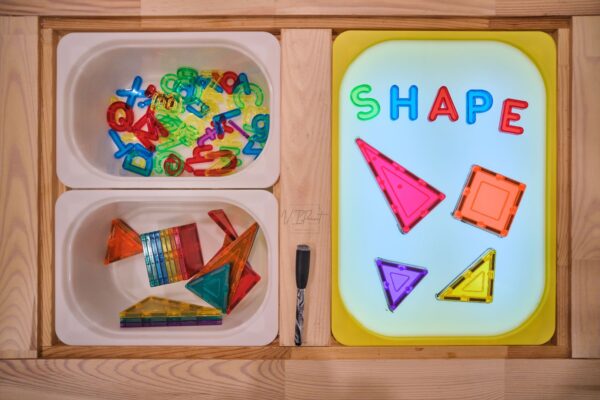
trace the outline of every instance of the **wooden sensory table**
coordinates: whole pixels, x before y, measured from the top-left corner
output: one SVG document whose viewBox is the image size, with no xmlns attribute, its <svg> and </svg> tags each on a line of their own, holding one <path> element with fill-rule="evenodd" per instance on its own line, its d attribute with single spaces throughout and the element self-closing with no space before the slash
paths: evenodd
<svg viewBox="0 0 600 400">
<path fill-rule="evenodd" d="M 600 303 L 597 288 L 600 284 L 600 184 L 598 180 L 600 137 L 600 1 L 559 2 L 473 1 L 373 2 L 309 1 L 295 7 L 292 2 L 259 1 L 254 6 L 242 1 L 204 4 L 181 0 L 170 6 L 154 0 L 101 1 L 93 2 L 0 2 L 0 48 L 0 238 L 1 293 L 0 317 L 0 398 L 125 398 L 127 394 L 152 398 L 175 393 L 170 382 L 182 382 L 178 395 L 196 398 L 200 393 L 217 398 L 361 398 L 394 396 L 441 398 L 479 396 L 483 398 L 537 398 L 544 395 L 555 398 L 600 397 Z M 337 344 L 330 333 L 331 241 L 331 45 L 337 34 L 350 29 L 428 30 L 542 30 L 552 34 L 558 49 L 557 320 L 555 336 L 543 346 L 461 346 L 347 347 Z M 70 32 L 99 31 L 199 31 L 207 30 L 256 30 L 273 32 L 280 40 L 282 52 L 281 176 L 273 188 L 280 205 L 280 304 L 279 338 L 266 347 L 133 347 L 67 346 L 56 338 L 53 319 L 54 203 L 67 188 L 58 181 L 55 171 L 55 87 L 56 47 L 60 37 Z M 306 295 L 305 347 L 293 347 L 295 291 L 294 248 L 301 241 L 312 246 L 314 262 Z"/>
</svg>

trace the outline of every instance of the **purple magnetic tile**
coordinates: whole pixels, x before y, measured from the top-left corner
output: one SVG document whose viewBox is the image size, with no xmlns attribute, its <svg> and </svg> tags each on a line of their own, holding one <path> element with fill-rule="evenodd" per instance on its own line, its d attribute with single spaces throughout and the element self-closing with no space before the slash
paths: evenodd
<svg viewBox="0 0 600 400">
<path fill-rule="evenodd" d="M 428 273 L 427 269 L 396 262 L 388 261 L 377 257 L 376 263 L 390 311 L 394 311 L 398 306 L 412 291 L 424 277 Z"/>
<path fill-rule="evenodd" d="M 155 322 L 143 322 L 145 323 L 138 322 L 130 323 L 120 322 L 120 328 L 129 328 L 152 327 L 177 326 L 199 326 L 218 325 L 222 325 L 222 319 L 218 320 L 206 320 L 184 321 L 171 321 L 163 322 L 165 321 Z"/>
</svg>

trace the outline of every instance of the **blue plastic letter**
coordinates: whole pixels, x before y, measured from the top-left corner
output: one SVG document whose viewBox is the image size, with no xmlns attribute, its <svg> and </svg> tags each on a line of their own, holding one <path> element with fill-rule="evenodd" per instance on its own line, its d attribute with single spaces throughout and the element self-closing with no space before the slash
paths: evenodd
<svg viewBox="0 0 600 400">
<path fill-rule="evenodd" d="M 114 153 L 114 157 L 118 159 L 124 156 L 128 153 L 133 150 L 134 147 L 132 143 L 125 144 L 120 137 L 117 132 L 112 129 L 109 129 L 108 133 L 111 138 L 113 142 L 118 148 L 117 152 Z"/>
<path fill-rule="evenodd" d="M 390 89 L 390 116 L 391 120 L 397 120 L 399 117 L 399 107 L 409 107 L 409 118 L 412 122 L 418 118 L 418 88 L 414 85 L 410 86 L 409 91 L 409 98 L 399 98 L 399 89 L 397 85 L 392 85 Z"/>
<path fill-rule="evenodd" d="M 473 90 L 469 90 L 466 95 L 466 112 L 467 116 L 466 118 L 467 124 L 474 124 L 476 121 L 476 113 L 482 113 L 488 111 L 492 107 L 493 103 L 493 97 L 488 91 L 479 89 L 475 89 Z M 477 100 L 481 100 L 480 104 Z"/>
</svg>

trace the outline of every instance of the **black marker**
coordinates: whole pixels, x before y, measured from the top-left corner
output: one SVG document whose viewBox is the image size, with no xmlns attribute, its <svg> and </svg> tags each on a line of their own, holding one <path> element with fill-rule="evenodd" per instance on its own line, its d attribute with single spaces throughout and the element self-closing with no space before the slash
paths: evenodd
<svg viewBox="0 0 600 400">
<path fill-rule="evenodd" d="M 306 245 L 297 245 L 296 258 L 296 275 L 297 295 L 296 312 L 295 335 L 295 346 L 301 346 L 302 342 L 302 335 L 304 315 L 303 317 L 304 309 L 304 291 L 307 285 L 309 273 L 310 259 L 310 248 Z"/>
</svg>

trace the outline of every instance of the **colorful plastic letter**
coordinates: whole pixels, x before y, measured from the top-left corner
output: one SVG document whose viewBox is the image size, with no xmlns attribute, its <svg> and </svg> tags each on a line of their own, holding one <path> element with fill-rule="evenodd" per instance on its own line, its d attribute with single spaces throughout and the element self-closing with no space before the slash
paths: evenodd
<svg viewBox="0 0 600 400">
<path fill-rule="evenodd" d="M 125 102 L 117 101 L 112 103 L 109 107 L 107 111 L 107 121 L 110 127 L 111 128 L 118 132 L 127 131 L 131 130 L 134 118 L 133 110 Z"/>
<path fill-rule="evenodd" d="M 519 121 L 521 117 L 519 114 L 513 112 L 513 108 L 520 109 L 526 109 L 528 106 L 528 102 L 509 98 L 509 99 L 504 100 L 502 108 L 501 116 L 500 121 L 500 131 L 506 133 L 518 135 L 523 134 L 524 128 L 522 127 L 511 125 L 511 121 Z"/>
<path fill-rule="evenodd" d="M 249 82 L 246 73 L 240 73 L 237 80 L 234 89 L 234 93 L 238 86 L 242 88 L 245 95 L 249 95 L 251 94 L 251 90 Z"/>
<path fill-rule="evenodd" d="M 469 90 L 466 95 L 467 96 L 466 103 L 466 118 L 467 124 L 474 124 L 476 121 L 476 114 L 486 112 L 492 107 L 493 103 L 493 98 L 490 92 L 483 90 L 478 89 L 476 90 Z"/>
<path fill-rule="evenodd" d="M 451 121 L 457 121 L 459 117 L 455 106 L 451 96 L 446 86 L 441 86 L 439 90 L 433 103 L 432 107 L 428 116 L 429 121 L 435 121 L 439 115 L 448 116 Z"/>
<path fill-rule="evenodd" d="M 224 73 L 223 74 L 218 82 L 220 86 L 224 89 L 225 92 L 229 94 L 233 94 L 233 91 L 237 83 L 238 79 L 238 74 L 232 71 L 228 71 Z"/>
<path fill-rule="evenodd" d="M 150 176 L 153 168 L 153 154 L 140 144 L 137 143 L 133 145 L 133 149 L 129 152 L 126 155 L 122 165 L 123 169 L 127 170 L 134 173 L 144 176 Z"/>
<path fill-rule="evenodd" d="M 133 150 L 134 145 L 130 143 L 125 144 L 120 137 L 117 132 L 112 129 L 109 129 L 108 133 L 113 142 L 118 148 L 117 152 L 114 153 L 114 158 L 118 159 L 125 156 L 128 153 Z"/>
<path fill-rule="evenodd" d="M 391 120 L 397 120 L 399 117 L 399 107 L 408 107 L 409 111 L 409 120 L 413 121 L 418 118 L 418 87 L 414 85 L 409 87 L 409 96 L 406 98 L 399 98 L 399 89 L 397 85 L 392 85 L 390 88 L 390 116 Z"/>
<path fill-rule="evenodd" d="M 260 155 L 262 151 L 262 148 L 259 144 L 257 148 L 253 146 L 258 142 L 253 141 L 255 140 L 250 139 L 246 144 L 243 149 L 243 154 L 254 156 L 254 160 L 255 159 Z M 252 139 L 255 136 L 253 135 Z"/>
<path fill-rule="evenodd" d="M 164 160 L 164 170 L 167 175 L 172 176 L 180 176 L 183 171 L 185 162 L 175 153 L 170 153 L 168 157 Z"/>
<path fill-rule="evenodd" d="M 367 94 L 370 93 L 372 89 L 370 85 L 366 84 L 362 84 L 357 86 L 352 89 L 350 95 L 350 99 L 353 104 L 358 107 L 363 107 L 368 109 L 366 110 L 357 112 L 357 118 L 362 121 L 369 120 L 375 117 L 379 114 L 380 110 L 380 106 L 378 101 L 373 98 L 360 96 L 363 94 Z"/>
<path fill-rule="evenodd" d="M 155 150 L 155 145 L 150 141 L 154 141 L 158 140 L 159 136 L 166 137 L 170 134 L 169 133 L 156 118 L 152 109 L 148 108 L 147 112 L 137 121 L 133 124 L 132 128 L 133 132 L 141 143 L 151 152 Z"/>
<path fill-rule="evenodd" d="M 264 99 L 264 95 L 262 89 L 257 85 L 253 83 L 248 83 L 251 93 L 254 93 L 255 97 L 254 105 L 259 107 L 262 106 Z M 245 91 L 245 88 L 241 86 L 237 86 L 234 92 L 233 99 L 234 97 L 234 102 L 238 108 L 244 108 L 245 104 L 242 98 L 242 92 L 248 96 Z"/>
<path fill-rule="evenodd" d="M 217 133 L 220 134 L 224 133 L 223 129 L 223 124 L 228 120 L 241 115 L 241 108 L 236 108 L 214 116 L 213 119 L 214 127 Z"/>
<path fill-rule="evenodd" d="M 142 79 L 140 76 L 136 76 L 133 81 L 131 89 L 119 89 L 115 92 L 117 96 L 128 98 L 127 99 L 126 103 L 129 108 L 133 107 L 137 98 L 145 98 L 146 96 L 144 90 L 141 90 Z"/>
</svg>

